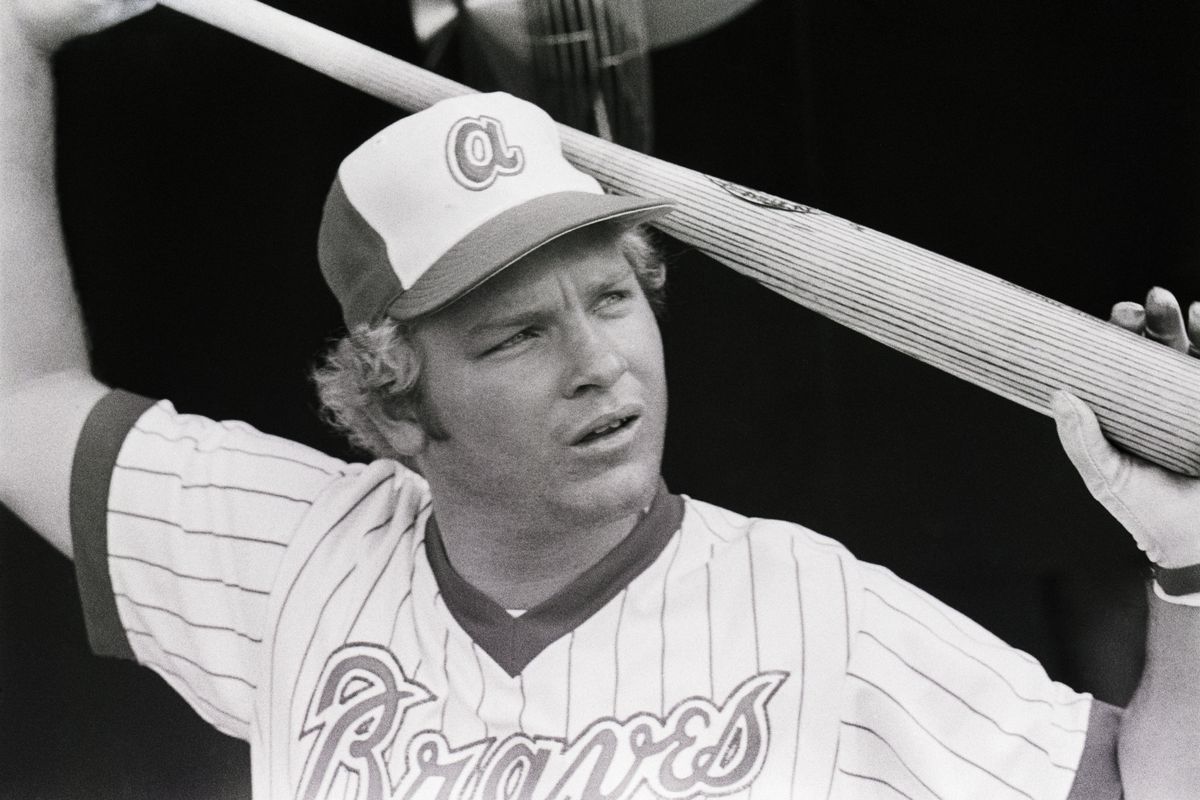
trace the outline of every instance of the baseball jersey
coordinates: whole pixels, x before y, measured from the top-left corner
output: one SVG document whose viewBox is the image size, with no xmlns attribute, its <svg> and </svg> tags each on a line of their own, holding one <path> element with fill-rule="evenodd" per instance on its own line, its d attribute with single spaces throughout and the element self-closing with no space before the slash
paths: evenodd
<svg viewBox="0 0 1200 800">
<path fill-rule="evenodd" d="M 100 653 L 131 657 L 159 673 L 211 725 L 250 742 L 255 798 L 360 799 L 646 800 L 650 798 L 1050 798 L 1119 796 L 1113 757 L 1114 710 L 1049 679 L 1036 661 L 883 568 L 858 561 L 839 543 L 791 523 L 750 518 L 661 489 L 629 535 L 607 555 L 552 597 L 517 616 L 459 577 L 448 560 L 424 480 L 393 461 L 351 465 L 239 424 L 180 414 L 170 406 L 114 391 L 92 411 L 78 446 L 72 480 L 72 518 L 77 566 L 92 645 Z"/>
</svg>

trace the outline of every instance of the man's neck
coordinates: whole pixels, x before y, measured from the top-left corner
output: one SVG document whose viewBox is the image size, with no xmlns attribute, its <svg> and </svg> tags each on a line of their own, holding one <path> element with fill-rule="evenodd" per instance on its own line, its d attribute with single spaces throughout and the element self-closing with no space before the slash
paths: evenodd
<svg viewBox="0 0 1200 800">
<path fill-rule="evenodd" d="M 638 513 L 600 524 L 582 525 L 564 522 L 548 526 L 545 519 L 534 522 L 498 521 L 494 513 L 481 514 L 453 503 L 439 504 L 435 493 L 434 510 L 448 559 L 457 573 L 479 590 L 507 609 L 529 609 L 552 596 L 601 559 L 628 535 L 638 521 Z"/>
</svg>

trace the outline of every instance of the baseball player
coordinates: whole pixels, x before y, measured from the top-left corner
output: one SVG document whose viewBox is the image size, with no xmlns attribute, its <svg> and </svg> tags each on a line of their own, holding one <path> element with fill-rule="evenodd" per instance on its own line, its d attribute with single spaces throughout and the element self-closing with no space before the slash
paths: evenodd
<svg viewBox="0 0 1200 800">
<path fill-rule="evenodd" d="M 76 562 L 92 647 L 153 668 L 217 729 L 250 741 L 254 796 L 264 798 L 940 798 L 1188 797 L 1200 783 L 1200 690 L 1193 666 L 1200 655 L 1200 484 L 1124 456 L 1107 444 L 1087 407 L 1065 393 L 1054 399 L 1063 445 L 1094 493 L 1126 525 L 1158 567 L 1145 677 L 1131 707 L 1122 712 L 1050 680 L 1038 663 L 883 568 L 858 561 L 838 543 L 791 523 L 748 518 L 670 491 L 658 478 L 667 406 L 661 346 L 652 308 L 664 276 L 638 225 L 670 211 L 670 201 L 610 196 L 563 160 L 553 122 L 537 108 L 501 93 L 453 99 L 391 125 L 345 158 L 327 198 L 320 234 L 319 261 L 350 329 L 316 374 L 324 403 L 337 424 L 379 459 L 351 465 L 236 422 L 214 421 L 99 384 L 90 374 L 53 204 L 49 53 L 64 40 L 140 10 L 146 3 L 64 1 L 3 4 L 4 178 L 3 439 L 0 498 Z M 1189 333 L 1172 298 L 1158 292 L 1126 323 L 1186 350 Z M 1200 312 L 1193 306 L 1191 338 L 1200 341 Z"/>
</svg>

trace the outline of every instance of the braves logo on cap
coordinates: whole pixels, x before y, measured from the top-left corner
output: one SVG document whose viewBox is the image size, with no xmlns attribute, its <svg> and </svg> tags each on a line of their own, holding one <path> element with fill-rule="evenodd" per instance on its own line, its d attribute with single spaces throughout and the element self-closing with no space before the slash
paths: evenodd
<svg viewBox="0 0 1200 800">
<path fill-rule="evenodd" d="M 524 168 L 525 162 L 522 148 L 507 143 L 503 126 L 499 120 L 486 116 L 461 118 L 451 127 L 446 142 L 448 165 L 452 176 L 462 187 L 478 192 L 491 186 L 499 175 L 511 175 L 520 173 Z"/>
</svg>

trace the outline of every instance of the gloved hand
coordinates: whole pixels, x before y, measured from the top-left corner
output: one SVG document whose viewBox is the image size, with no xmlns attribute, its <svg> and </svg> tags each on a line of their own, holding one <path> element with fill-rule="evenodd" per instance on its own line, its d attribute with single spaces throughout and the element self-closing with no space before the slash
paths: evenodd
<svg viewBox="0 0 1200 800">
<path fill-rule="evenodd" d="M 1200 479 L 1183 476 L 1116 449 L 1103 435 L 1095 415 L 1080 399 L 1062 390 L 1051 396 L 1051 408 L 1064 449 L 1094 497 L 1133 535 L 1138 545 L 1159 568 L 1174 569 L 1200 564 Z M 1174 295 L 1157 287 L 1149 292 L 1145 304 L 1120 303 L 1113 307 L 1112 322 L 1183 352 L 1200 354 L 1200 301 L 1191 305 L 1186 324 Z"/>
</svg>

